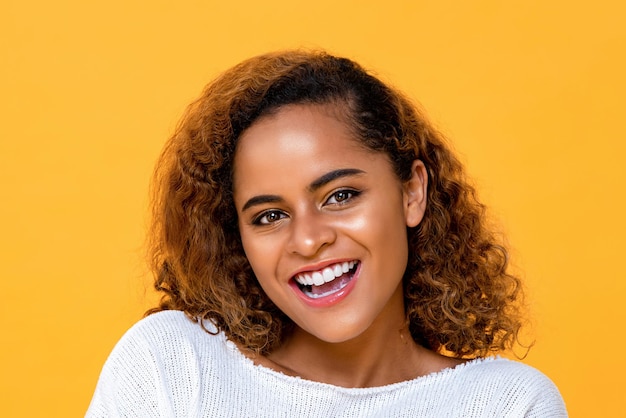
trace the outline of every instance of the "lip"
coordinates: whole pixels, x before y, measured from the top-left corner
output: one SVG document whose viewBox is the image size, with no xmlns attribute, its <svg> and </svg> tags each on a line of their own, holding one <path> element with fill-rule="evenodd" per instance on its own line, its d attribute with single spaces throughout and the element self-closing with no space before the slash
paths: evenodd
<svg viewBox="0 0 626 418">
<path fill-rule="evenodd" d="M 313 268 L 308 268 L 300 270 L 293 275 L 289 283 L 292 289 L 301 301 L 302 300 L 306 305 L 316 308 L 326 308 L 337 304 L 346 298 L 354 288 L 360 274 L 361 266 L 361 261 L 350 259 L 358 262 L 357 268 L 351 280 L 340 290 L 332 294 L 322 297 L 313 299 L 305 295 L 300 289 L 297 283 L 293 278 L 297 274 L 305 272 L 321 270 L 327 266 L 343 262 L 344 261 L 335 261 L 322 264 Z"/>
<path fill-rule="evenodd" d="M 329 260 L 310 265 L 301 268 L 293 272 L 290 277 L 293 278 L 299 274 L 303 273 L 307 273 L 324 270 L 323 269 L 332 265 L 339 264 L 346 262 L 355 261 L 360 261 L 353 258 L 346 258 L 348 259 L 343 259 Z"/>
</svg>

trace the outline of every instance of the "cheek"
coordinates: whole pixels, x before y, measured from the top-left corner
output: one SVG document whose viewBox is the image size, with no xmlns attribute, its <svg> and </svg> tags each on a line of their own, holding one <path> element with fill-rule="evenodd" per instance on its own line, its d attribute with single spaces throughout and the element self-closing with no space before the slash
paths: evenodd
<svg viewBox="0 0 626 418">
<path fill-rule="evenodd" d="M 364 217 L 355 221 L 353 227 L 359 230 L 361 234 L 370 244 L 371 250 L 379 255 L 381 262 L 394 270 L 399 269 L 404 271 L 408 257 L 408 247 L 407 228 L 403 209 L 401 203 L 391 200 L 397 204 L 382 205 L 378 205 Z M 388 266 L 393 259 L 395 266 Z"/>
<path fill-rule="evenodd" d="M 379 210 L 371 212 L 363 213 L 356 217 L 337 223 L 337 228 L 343 231 L 344 235 L 364 248 L 375 257 L 378 263 L 394 270 L 400 269 L 404 271 L 408 258 L 408 240 L 406 226 L 402 214 L 397 211 Z M 390 262 L 395 266 L 389 266 Z"/>
<path fill-rule="evenodd" d="M 244 234 L 241 234 L 242 244 L 244 252 L 253 269 L 255 272 L 257 267 L 256 265 L 258 259 L 262 258 L 262 246 L 257 245 L 255 241 L 251 239 Z"/>
<path fill-rule="evenodd" d="M 393 198 L 380 198 L 368 203 L 368 205 L 355 216 L 348 220 L 346 220 L 345 227 L 354 231 L 358 231 L 362 234 L 374 237 L 403 237 L 406 242 L 406 223 L 402 203 L 398 196 L 393 195 Z"/>
<path fill-rule="evenodd" d="M 260 283 L 271 272 L 273 272 L 275 267 L 280 245 L 274 240 L 269 237 L 246 233 L 245 231 L 240 231 L 243 249 L 246 256 L 255 275 Z"/>
</svg>

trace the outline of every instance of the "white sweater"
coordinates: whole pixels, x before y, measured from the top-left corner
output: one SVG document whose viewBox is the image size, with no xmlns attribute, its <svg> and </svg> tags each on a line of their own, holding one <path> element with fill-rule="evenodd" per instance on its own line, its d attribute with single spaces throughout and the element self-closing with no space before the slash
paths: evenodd
<svg viewBox="0 0 626 418">
<path fill-rule="evenodd" d="M 208 334 L 179 311 L 165 311 L 147 317 L 131 328 L 115 347 L 103 369 L 86 417 L 567 417 L 565 406 L 556 386 L 540 372 L 524 364 L 500 358 L 473 360 L 457 367 L 408 381 L 373 388 L 345 388 L 285 375 L 262 366 L 255 365 L 221 334 L 214 336 Z"/>
</svg>

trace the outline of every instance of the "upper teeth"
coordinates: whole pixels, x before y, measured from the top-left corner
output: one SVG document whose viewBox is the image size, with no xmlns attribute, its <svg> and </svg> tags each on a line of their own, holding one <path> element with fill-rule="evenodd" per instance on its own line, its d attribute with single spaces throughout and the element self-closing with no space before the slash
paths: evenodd
<svg viewBox="0 0 626 418">
<path fill-rule="evenodd" d="M 295 280 L 300 284 L 305 286 L 308 285 L 314 285 L 318 286 L 331 281 L 350 271 L 354 266 L 356 262 L 354 261 L 339 263 L 327 267 L 319 271 L 302 273 L 296 275 Z"/>
</svg>

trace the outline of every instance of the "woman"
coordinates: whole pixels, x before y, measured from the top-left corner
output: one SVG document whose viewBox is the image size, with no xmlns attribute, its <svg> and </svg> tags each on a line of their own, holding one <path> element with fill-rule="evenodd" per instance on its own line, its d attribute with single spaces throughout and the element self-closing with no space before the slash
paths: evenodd
<svg viewBox="0 0 626 418">
<path fill-rule="evenodd" d="M 528 366 L 488 355 L 514 346 L 521 324 L 518 308 L 520 296 L 520 281 L 506 271 L 507 254 L 485 226 L 484 211 L 464 177 L 463 169 L 440 135 L 404 96 L 377 80 L 352 61 L 317 52 L 290 51 L 257 56 L 236 66 L 210 84 L 188 111 L 164 151 L 155 175 L 154 220 L 151 242 L 157 289 L 163 293 L 162 303 L 123 337 L 106 363 L 87 416 L 566 416 L 559 392 L 545 376 Z"/>
</svg>

